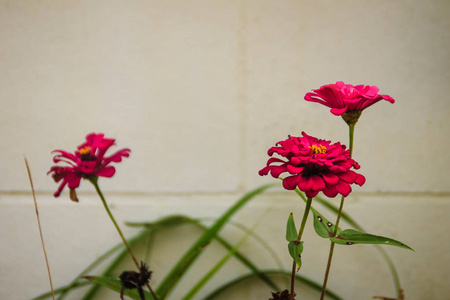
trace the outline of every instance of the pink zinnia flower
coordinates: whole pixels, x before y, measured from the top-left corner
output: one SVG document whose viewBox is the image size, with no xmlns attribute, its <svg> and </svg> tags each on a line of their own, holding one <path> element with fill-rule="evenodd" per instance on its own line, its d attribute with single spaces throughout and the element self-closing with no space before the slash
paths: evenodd
<svg viewBox="0 0 450 300">
<path fill-rule="evenodd" d="M 304 99 L 308 101 L 319 103 L 331 108 L 331 112 L 335 115 L 339 116 L 347 112 L 351 112 L 356 111 L 360 112 L 370 106 L 381 100 L 386 100 L 393 104 L 395 101 L 391 96 L 378 94 L 379 89 L 375 86 L 369 86 L 359 85 L 355 86 L 339 81 L 334 84 L 325 85 L 306 94 Z"/>
<path fill-rule="evenodd" d="M 297 187 L 302 191 L 305 192 L 307 197 L 315 197 L 321 190 L 327 197 L 334 197 L 338 194 L 347 197 L 352 190 L 350 185 L 355 183 L 361 186 L 365 183 L 365 177 L 349 169 L 359 169 L 360 165 L 350 157 L 350 153 L 343 144 L 337 143 L 330 145 L 330 141 L 321 140 L 310 136 L 302 132 L 303 137 L 289 137 L 287 140 L 278 142 L 279 147 L 273 147 L 268 150 L 268 155 L 271 156 L 275 153 L 287 159 L 285 160 L 273 157 L 268 160 L 267 166 L 259 171 L 260 176 L 266 175 L 270 172 L 273 177 L 277 178 L 283 173 L 288 173 L 288 175 L 283 181 L 284 189 L 293 190 Z"/>
<path fill-rule="evenodd" d="M 80 184 L 81 178 L 112 177 L 115 172 L 115 167 L 108 165 L 113 162 L 120 162 L 123 157 L 129 157 L 130 149 L 122 149 L 109 156 L 104 155 L 110 147 L 116 143 L 114 139 L 104 138 L 104 134 L 99 134 L 91 133 L 86 136 L 86 142 L 77 147 L 78 150 L 73 154 L 67 152 L 62 150 L 56 150 L 52 152 L 59 153 L 53 157 L 53 163 L 64 162 L 70 165 L 66 166 L 53 166 L 47 174 L 51 174 L 56 183 L 62 181 L 54 195 L 57 198 L 66 185 L 70 188 L 70 200 L 77 201 L 75 190 Z"/>
</svg>

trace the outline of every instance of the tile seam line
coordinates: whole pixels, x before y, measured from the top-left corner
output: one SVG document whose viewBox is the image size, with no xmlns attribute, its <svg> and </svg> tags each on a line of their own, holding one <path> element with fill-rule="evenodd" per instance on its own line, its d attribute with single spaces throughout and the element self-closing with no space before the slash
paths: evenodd
<svg viewBox="0 0 450 300">
<path fill-rule="evenodd" d="M 248 99 L 247 88 L 247 47 L 246 43 L 247 39 L 247 28 L 246 1 L 242 1 L 237 4 L 237 25 L 236 36 L 237 58 L 236 67 L 237 65 L 236 75 L 238 84 L 237 97 L 238 105 L 239 109 L 240 127 L 241 128 L 239 137 L 240 143 L 239 149 L 240 153 L 239 179 L 240 181 L 237 188 L 239 192 L 243 192 L 248 188 L 245 168 L 247 160 L 246 153 L 246 135 L 247 131 L 246 120 L 247 116 L 246 105 Z"/>
<path fill-rule="evenodd" d="M 119 192 L 115 191 L 106 193 L 111 196 L 149 196 L 153 197 L 157 196 L 161 197 L 184 196 L 241 196 L 249 190 L 243 192 L 239 189 L 234 191 L 228 191 L 206 192 L 202 191 L 196 192 L 139 192 L 125 191 Z M 438 197 L 450 197 L 450 192 L 405 192 L 401 191 L 395 192 L 389 191 L 391 192 L 359 192 L 348 197 L 348 199 L 366 196 L 412 196 L 416 197 L 420 196 L 427 197 L 425 196 Z M 0 196 L 26 196 L 31 195 L 31 191 L 9 190 L 4 191 L 0 191 Z M 291 196 L 290 192 L 280 191 L 268 191 L 262 195 L 269 196 Z M 36 195 L 52 195 L 54 191 L 36 191 Z M 93 196 L 98 194 L 92 192 L 82 192 L 77 195 Z M 63 197 L 62 194 L 59 198 Z"/>
</svg>

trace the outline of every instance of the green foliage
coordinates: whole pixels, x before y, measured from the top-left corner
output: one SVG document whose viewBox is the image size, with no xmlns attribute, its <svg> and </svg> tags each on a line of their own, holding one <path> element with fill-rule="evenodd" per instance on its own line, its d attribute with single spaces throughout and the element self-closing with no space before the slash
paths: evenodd
<svg viewBox="0 0 450 300">
<path fill-rule="evenodd" d="M 384 249 L 377 244 L 372 245 L 377 249 L 388 266 L 391 273 L 397 294 L 400 298 L 401 290 L 402 290 L 399 276 L 393 261 Z M 314 197 L 314 201 L 320 203 L 334 213 L 338 215 L 339 208 L 326 199 L 319 196 Z M 364 230 L 350 215 L 345 212 L 341 212 L 341 218 L 354 228 L 364 233 Z M 300 198 L 306 203 L 307 201 L 306 197 L 300 192 L 297 188 L 295 191 Z"/>
<path fill-rule="evenodd" d="M 378 244 L 394 246 L 406 249 L 413 250 L 413 249 L 406 245 L 396 240 L 389 238 L 366 233 L 364 232 L 357 231 L 353 229 L 347 229 L 343 231 L 338 227 L 335 235 L 336 226 L 333 224 L 315 209 L 311 208 L 313 212 L 314 218 L 314 229 L 318 235 L 324 238 L 329 238 L 333 242 L 337 244 L 343 245 L 364 244 Z"/>
<path fill-rule="evenodd" d="M 228 290 L 250 279 L 256 278 L 257 274 L 250 273 L 238 277 L 224 284 L 212 292 L 202 300 L 212 300 L 214 299 Z M 296 274 L 295 276 L 295 280 L 316 291 L 321 293 L 322 285 L 304 276 Z M 264 270 L 262 271 L 266 276 L 273 277 L 284 277 L 289 280 L 291 276 L 291 271 L 277 270 Z M 325 292 L 327 299 L 344 300 L 340 296 L 329 290 Z"/>
<path fill-rule="evenodd" d="M 292 241 L 288 243 L 288 248 L 290 256 L 293 258 L 297 265 L 297 268 L 300 269 L 302 264 L 301 258 L 301 254 L 303 251 L 303 242 L 296 241 Z"/>
<path fill-rule="evenodd" d="M 294 214 L 290 213 L 287 224 L 286 235 L 286 240 L 289 242 L 296 241 L 298 236 L 294 220 L 293 215 Z"/>
<path fill-rule="evenodd" d="M 257 195 L 274 185 L 270 184 L 258 188 L 248 193 L 241 198 L 218 219 L 214 223 L 191 247 L 179 260 L 157 288 L 156 293 L 161 300 L 164 300 L 173 289 L 191 265 L 205 248 L 205 246 L 209 244 L 216 234 L 217 234 L 233 215 L 249 201 Z"/>
<path fill-rule="evenodd" d="M 394 246 L 414 251 L 412 248 L 396 240 L 389 238 L 381 236 L 374 235 L 362 232 L 357 231 L 352 229 L 347 229 L 340 232 L 337 236 L 329 239 L 337 244 L 349 245 L 356 244 L 378 244 Z"/>
<path fill-rule="evenodd" d="M 120 293 L 122 287 L 121 282 L 117 279 L 108 277 L 94 276 L 85 276 L 84 278 L 92 282 L 99 284 L 119 293 Z M 135 289 L 125 289 L 124 291 L 124 295 L 136 300 L 141 300 L 137 290 Z M 154 299 L 150 292 L 148 292 L 144 290 L 145 299 L 147 299 L 154 300 Z"/>
<path fill-rule="evenodd" d="M 300 268 L 302 264 L 301 258 L 301 254 L 303 251 L 303 242 L 298 241 L 298 236 L 294 220 L 293 215 L 294 214 L 290 213 L 287 224 L 286 235 L 286 239 L 289 243 L 288 244 L 288 250 L 290 255 L 296 263 L 298 268 Z"/>
<path fill-rule="evenodd" d="M 314 208 L 310 208 L 313 213 L 314 217 L 314 228 L 316 233 L 320 236 L 324 238 L 330 238 L 334 236 L 334 233 L 336 228 L 334 224 L 333 224 L 321 214 L 316 210 Z M 341 230 L 339 227 L 337 230 L 337 234 L 339 234 Z"/>
</svg>

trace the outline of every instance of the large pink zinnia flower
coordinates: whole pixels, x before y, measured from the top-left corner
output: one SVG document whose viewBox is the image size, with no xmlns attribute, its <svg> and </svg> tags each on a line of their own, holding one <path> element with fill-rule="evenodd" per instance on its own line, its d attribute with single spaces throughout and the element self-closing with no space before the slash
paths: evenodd
<svg viewBox="0 0 450 300">
<path fill-rule="evenodd" d="M 266 175 L 270 172 L 273 177 L 277 178 L 283 173 L 287 172 L 288 176 L 283 181 L 283 187 L 289 190 L 294 190 L 297 186 L 301 191 L 305 192 L 307 197 L 315 197 L 321 190 L 327 197 L 334 197 L 338 194 L 347 197 L 352 190 L 350 185 L 355 183 L 361 186 L 365 183 L 365 177 L 350 170 L 351 168 L 358 169 L 361 167 L 350 157 L 350 153 L 343 144 L 337 143 L 330 145 L 330 141 L 321 140 L 310 136 L 302 132 L 303 137 L 289 137 L 287 140 L 278 142 L 279 147 L 273 147 L 268 150 L 268 155 L 271 156 L 276 153 L 287 159 L 285 160 L 273 157 L 268 160 L 267 166 L 259 171 L 259 175 Z"/>
<path fill-rule="evenodd" d="M 105 156 L 106 151 L 115 143 L 114 139 L 104 138 L 104 134 L 99 134 L 91 133 L 86 136 L 86 142 L 77 147 L 78 150 L 73 154 L 67 152 L 62 150 L 56 150 L 52 152 L 59 153 L 52 158 L 55 163 L 62 162 L 69 164 L 69 166 L 52 166 L 48 174 L 53 173 L 52 176 L 56 183 L 62 181 L 54 195 L 57 198 L 67 184 L 70 190 L 70 197 L 73 201 L 77 201 L 75 190 L 80 184 L 81 178 L 94 178 L 99 176 L 104 177 L 112 177 L 115 172 L 115 167 L 108 165 L 113 162 L 120 162 L 123 157 L 128 157 L 131 149 L 122 149 L 109 156 Z"/>
<path fill-rule="evenodd" d="M 325 85 L 306 94 L 304 98 L 305 100 L 319 103 L 331 108 L 331 112 L 335 115 L 339 116 L 347 112 L 351 112 L 356 111 L 361 112 L 361 111 L 383 99 L 388 101 L 393 104 L 395 101 L 391 96 L 378 94 L 379 89 L 375 86 L 369 86 L 359 85 L 355 86 L 339 81 L 334 84 Z"/>
</svg>

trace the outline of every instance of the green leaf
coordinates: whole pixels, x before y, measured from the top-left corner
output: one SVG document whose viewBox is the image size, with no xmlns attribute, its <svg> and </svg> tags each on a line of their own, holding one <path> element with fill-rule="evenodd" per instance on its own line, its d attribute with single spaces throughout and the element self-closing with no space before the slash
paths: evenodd
<svg viewBox="0 0 450 300">
<path fill-rule="evenodd" d="M 376 244 L 389 245 L 411 250 L 415 251 L 408 246 L 396 240 L 389 238 L 366 233 L 358 231 L 351 229 L 347 229 L 343 231 L 339 228 L 338 228 L 336 236 L 334 235 L 334 231 L 336 227 L 330 222 L 321 214 L 315 209 L 311 208 L 313 212 L 314 216 L 314 229 L 318 235 L 324 238 L 329 238 L 333 242 L 337 244 L 343 245 L 364 244 Z"/>
<path fill-rule="evenodd" d="M 339 207 L 331 203 L 323 198 L 319 196 L 314 197 L 314 201 L 318 202 L 333 212 L 337 215 L 339 211 Z M 341 219 L 346 221 L 349 225 L 358 230 L 363 231 L 363 229 L 357 223 L 349 214 L 344 211 L 341 211 Z"/>
<path fill-rule="evenodd" d="M 293 213 L 291 212 L 288 219 L 287 223 L 286 236 L 286 240 L 290 242 L 292 241 L 296 241 L 298 236 L 293 216 Z"/>
<path fill-rule="evenodd" d="M 357 231 L 352 229 L 348 229 L 341 232 L 335 237 L 329 239 L 337 244 L 347 245 L 358 244 L 380 244 L 394 246 L 414 251 L 413 249 L 406 245 L 396 240 L 389 238 L 381 236 L 374 235 L 362 232 Z"/>
<path fill-rule="evenodd" d="M 84 278 L 90 281 L 97 283 L 119 293 L 120 293 L 122 287 L 121 282 L 117 279 L 109 277 L 97 276 L 86 276 L 82 278 Z M 137 290 L 135 289 L 125 289 L 124 291 L 124 295 L 136 300 L 141 300 L 141 299 Z M 144 290 L 145 299 L 154 299 L 150 292 Z"/>
<path fill-rule="evenodd" d="M 334 232 L 336 228 L 334 224 L 333 224 L 321 214 L 318 211 L 311 207 L 314 217 L 314 228 L 316 233 L 320 236 L 324 238 L 329 238 L 334 237 Z M 338 234 L 342 231 L 339 227 L 336 234 Z"/>
<path fill-rule="evenodd" d="M 401 289 L 400 279 L 398 273 L 392 260 L 385 250 L 379 245 L 375 244 L 374 246 L 380 253 L 387 264 L 391 272 L 392 277 L 394 282 L 395 288 L 397 292 L 397 296 L 400 297 L 402 288 Z M 320 203 L 332 211 L 336 214 L 338 214 L 339 208 L 324 198 L 317 196 L 313 199 Z M 352 218 L 347 213 L 343 212 L 341 214 L 341 218 L 351 225 L 353 227 L 360 231 L 364 232 L 364 229 Z M 305 196 L 304 196 L 298 188 L 296 188 L 295 191 L 302 199 L 306 204 L 307 200 Z"/>
<path fill-rule="evenodd" d="M 172 269 L 166 276 L 158 287 L 156 293 L 160 298 L 162 300 L 166 298 L 167 296 L 176 285 L 194 261 L 195 261 L 205 248 L 228 221 L 231 217 L 233 215 L 249 201 L 262 192 L 275 185 L 271 184 L 268 184 L 255 189 L 246 194 L 240 199 L 219 218 L 215 222 L 191 247 L 178 261 Z"/>
<path fill-rule="evenodd" d="M 301 258 L 301 254 L 303 251 L 303 242 L 294 241 L 290 241 L 292 242 L 289 242 L 288 247 L 289 253 L 296 263 L 299 270 L 301 267 L 302 263 Z"/>
</svg>

